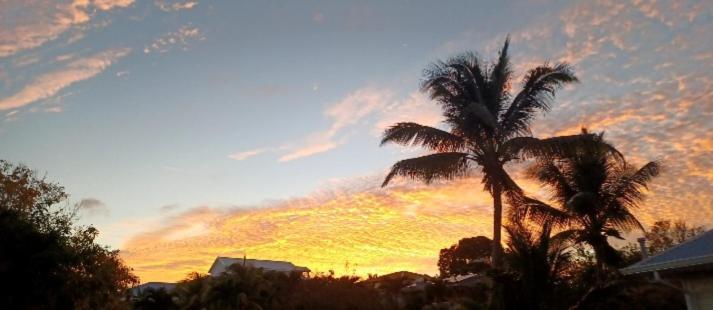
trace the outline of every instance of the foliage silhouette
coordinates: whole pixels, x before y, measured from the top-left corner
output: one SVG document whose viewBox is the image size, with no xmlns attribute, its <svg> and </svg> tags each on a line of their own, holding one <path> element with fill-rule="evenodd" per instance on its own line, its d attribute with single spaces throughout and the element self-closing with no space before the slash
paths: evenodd
<svg viewBox="0 0 713 310">
<path fill-rule="evenodd" d="M 480 273 L 490 268 L 490 260 L 492 252 L 492 240 L 483 236 L 464 238 L 458 241 L 458 243 L 448 248 L 441 249 L 439 255 L 438 265 L 441 277 L 448 277 L 456 275 L 464 275 L 472 273 Z"/>
<path fill-rule="evenodd" d="M 522 195 L 513 195 L 509 202 L 516 207 L 511 215 L 516 221 L 527 218 L 537 223 L 551 223 L 556 228 L 566 229 L 559 234 L 565 236 L 577 243 L 583 242 L 593 247 L 600 272 L 605 267 L 614 268 L 621 267 L 622 259 L 621 254 L 609 244 L 607 237 L 621 238 L 621 232 L 637 228 L 645 231 L 641 224 L 630 211 L 640 206 L 647 185 L 660 171 L 660 165 L 656 162 L 650 162 L 638 169 L 627 163 L 618 151 L 603 139 L 603 134 L 592 135 L 583 130 L 582 136 L 595 138 L 581 143 L 576 147 L 564 148 L 548 156 L 541 156 L 537 162 L 528 169 L 528 176 L 537 181 L 551 191 L 550 199 L 556 207 L 536 199 Z"/>
<path fill-rule="evenodd" d="M 119 258 L 118 253 L 95 243 L 98 232 L 94 227 L 74 227 L 75 213 L 71 208 L 54 206 L 67 198 L 63 188 L 40 177 L 24 165 L 13 165 L 0 159 L 0 280 L 0 309 L 48 308 L 53 309 L 110 309 L 126 307 L 126 288 L 137 283 L 137 279 Z"/>
</svg>

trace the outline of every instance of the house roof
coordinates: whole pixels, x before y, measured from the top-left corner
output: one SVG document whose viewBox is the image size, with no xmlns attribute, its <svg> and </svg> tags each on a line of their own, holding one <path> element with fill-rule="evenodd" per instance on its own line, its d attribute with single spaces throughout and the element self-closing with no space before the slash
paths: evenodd
<svg viewBox="0 0 713 310">
<path fill-rule="evenodd" d="M 305 267 L 297 266 L 290 262 L 282 261 L 263 260 L 223 257 L 217 257 L 209 269 L 208 273 L 214 276 L 222 274 L 232 265 L 236 263 L 268 271 L 289 272 L 297 271 L 298 272 L 309 272 L 310 270 Z"/>
<path fill-rule="evenodd" d="M 622 273 L 626 275 L 657 271 L 672 270 L 704 265 L 713 265 L 713 230 L 710 230 L 692 239 L 675 246 L 657 255 L 648 258 L 621 270 Z"/>
<path fill-rule="evenodd" d="M 147 282 L 142 284 L 141 284 L 131 288 L 131 291 L 132 295 L 137 296 L 142 292 L 148 289 L 152 289 L 156 290 L 163 289 L 167 291 L 171 291 L 175 288 L 177 284 L 176 283 L 160 282 Z"/>
</svg>

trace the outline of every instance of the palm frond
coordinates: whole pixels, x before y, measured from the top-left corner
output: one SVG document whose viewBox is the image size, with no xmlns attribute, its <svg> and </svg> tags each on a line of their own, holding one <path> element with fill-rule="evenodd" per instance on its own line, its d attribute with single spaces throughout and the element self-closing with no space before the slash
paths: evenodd
<svg viewBox="0 0 713 310">
<path fill-rule="evenodd" d="M 613 203 L 616 200 L 629 207 L 636 207 L 643 198 L 643 194 L 642 190 L 647 188 L 648 184 L 652 179 L 660 174 L 661 168 L 660 163 L 654 161 L 642 166 L 639 170 L 635 170 L 625 167 L 618 175 L 614 176 L 604 189 L 609 199 L 609 203 Z"/>
<path fill-rule="evenodd" d="M 466 175 L 468 166 L 468 154 L 457 152 L 443 152 L 399 161 L 394 164 L 382 184 L 382 187 L 386 186 L 395 176 L 403 176 L 424 181 L 424 182 L 429 183 L 436 179 L 451 179 Z"/>
<path fill-rule="evenodd" d="M 506 136 L 525 135 L 529 134 L 529 124 L 534 117 L 536 112 L 541 111 L 545 112 L 549 111 L 551 103 L 555 96 L 556 91 L 564 85 L 578 81 L 571 66 L 566 63 L 560 63 L 553 66 L 546 63 L 543 65 L 529 70 L 523 80 L 523 88 L 515 97 L 506 111 L 503 115 L 502 128 Z"/>
<path fill-rule="evenodd" d="M 577 157 L 578 154 L 601 153 L 609 154 L 623 162 L 625 157 L 612 145 L 605 141 L 602 134 L 591 134 L 586 132 L 579 134 L 553 137 L 544 139 L 540 139 L 529 137 L 513 138 L 509 140 L 507 145 L 508 151 L 518 154 L 524 158 L 530 158 L 534 157 L 543 160 L 547 160 L 569 158 Z"/>
<path fill-rule="evenodd" d="M 461 128 L 466 132 L 476 132 L 482 127 L 493 133 L 497 125 L 497 111 L 493 111 L 488 107 L 487 92 L 487 79 L 480 60 L 475 53 L 465 53 L 449 59 L 445 62 L 441 61 L 433 63 L 428 69 L 424 70 L 424 79 L 421 85 L 421 90 L 429 94 L 430 98 L 438 102 L 441 106 L 447 123 L 455 127 Z"/>
<path fill-rule="evenodd" d="M 560 201 L 568 201 L 576 192 L 575 186 L 553 161 L 539 161 L 528 168 L 526 171 L 527 176 L 534 179 L 547 186 L 550 190 L 551 198 Z"/>
<path fill-rule="evenodd" d="M 621 229 L 627 231 L 634 229 L 638 229 L 645 233 L 646 231 L 642 223 L 626 208 L 621 207 L 619 208 L 608 208 L 608 211 L 603 215 L 607 220 L 609 224 L 613 226 Z"/>
<path fill-rule="evenodd" d="M 508 203 L 512 206 L 509 210 L 511 220 L 519 222 L 526 218 L 541 225 L 550 225 L 553 227 L 565 227 L 571 224 L 573 220 L 570 214 L 565 211 L 555 208 L 539 200 L 522 195 L 523 196 L 508 196 Z"/>
<path fill-rule="evenodd" d="M 488 95 L 493 101 L 502 102 L 509 98 L 509 94 L 510 82 L 512 74 L 508 52 L 510 40 L 510 36 L 508 35 L 501 50 L 500 49 L 498 61 L 494 65 L 490 74 L 489 85 L 490 85 L 489 90 L 492 93 Z"/>
<path fill-rule="evenodd" d="M 411 122 L 402 122 L 394 125 L 385 130 L 381 142 L 382 146 L 388 143 L 395 143 L 408 146 L 411 145 L 419 145 L 438 152 L 457 151 L 463 150 L 466 145 L 466 141 L 461 137 L 440 129 Z"/>
</svg>

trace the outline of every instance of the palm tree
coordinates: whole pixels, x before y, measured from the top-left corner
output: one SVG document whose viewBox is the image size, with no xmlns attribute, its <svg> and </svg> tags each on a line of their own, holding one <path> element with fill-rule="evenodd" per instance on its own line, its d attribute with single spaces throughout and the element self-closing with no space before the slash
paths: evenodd
<svg viewBox="0 0 713 310">
<path fill-rule="evenodd" d="M 514 309 L 546 309 L 552 307 L 555 285 L 561 279 L 561 275 L 569 262 L 570 255 L 566 252 L 567 244 L 565 239 L 559 234 L 551 236 L 552 229 L 550 223 L 544 223 L 538 231 L 519 222 L 506 225 L 505 229 L 509 237 L 507 243 L 507 250 L 504 257 L 508 267 L 508 272 L 499 275 L 494 278 L 504 284 L 505 290 L 511 293 L 503 303 Z"/>
<path fill-rule="evenodd" d="M 437 62 L 425 71 L 421 89 L 441 106 L 447 129 L 441 129 L 410 122 L 397 123 L 384 132 L 381 144 L 394 143 L 408 146 L 417 145 L 432 151 L 429 155 L 399 161 L 393 165 L 381 186 L 385 186 L 396 176 L 405 176 L 429 183 L 436 179 L 452 179 L 465 176 L 471 167 L 478 166 L 483 170 L 482 184 L 493 197 L 494 216 L 492 264 L 497 268 L 501 262 L 502 191 L 518 187 L 504 169 L 504 164 L 516 158 L 516 153 L 511 152 L 508 144 L 517 144 L 518 138 L 530 136 L 529 126 L 536 113 L 549 110 L 556 91 L 565 84 L 578 81 L 571 68 L 567 63 L 552 65 L 546 63 L 528 71 L 522 82 L 522 87 L 516 95 L 511 95 L 512 72 L 508 53 L 509 37 L 500 51 L 498 60 L 490 64 L 484 62 L 475 53 L 465 53 L 443 62 Z"/>
<path fill-rule="evenodd" d="M 531 221 L 555 225 L 576 242 L 589 244 L 594 250 L 600 275 L 604 267 L 619 267 L 622 257 L 608 242 L 608 237 L 621 238 L 621 232 L 637 228 L 645 231 L 641 224 L 630 211 L 640 205 L 644 198 L 644 192 L 649 182 L 660 173 L 660 163 L 650 162 L 638 169 L 627 163 L 622 155 L 603 139 L 603 134 L 594 135 L 588 134 L 584 128 L 581 136 L 594 137 L 586 143 L 580 143 L 578 147 L 561 148 L 556 152 L 550 152 L 550 156 L 542 156 L 527 172 L 528 176 L 539 182 L 550 190 L 553 206 L 531 197 L 521 196 L 510 200 L 518 217 L 527 216 Z"/>
</svg>

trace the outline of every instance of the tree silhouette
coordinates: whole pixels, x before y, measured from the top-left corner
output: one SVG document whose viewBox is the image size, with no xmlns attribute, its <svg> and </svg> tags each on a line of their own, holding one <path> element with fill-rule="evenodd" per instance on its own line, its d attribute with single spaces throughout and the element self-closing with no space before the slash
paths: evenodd
<svg viewBox="0 0 713 310">
<path fill-rule="evenodd" d="M 690 227 L 683 221 L 679 220 L 672 223 L 670 220 L 660 220 L 655 222 L 645 234 L 648 244 L 649 255 L 654 255 L 685 241 L 705 232 L 705 229 L 701 226 L 696 226 Z"/>
<path fill-rule="evenodd" d="M 463 275 L 471 273 L 476 273 L 484 271 L 491 267 L 490 262 L 492 251 L 492 240 L 483 236 L 464 238 L 458 241 L 458 243 L 448 248 L 441 249 L 439 255 L 438 266 L 441 277 L 447 277 L 455 275 Z"/>
<path fill-rule="evenodd" d="M 512 73 L 508 52 L 509 37 L 500 51 L 498 60 L 490 64 L 484 62 L 475 53 L 465 53 L 443 62 L 437 62 L 425 71 L 421 89 L 441 106 L 447 129 L 441 129 L 410 122 L 397 123 L 384 132 L 381 144 L 394 143 L 410 146 L 415 144 L 433 152 L 429 155 L 399 161 L 393 165 L 381 186 L 385 186 L 396 176 L 404 176 L 428 182 L 438 179 L 452 179 L 465 176 L 472 165 L 480 167 L 483 173 L 482 182 L 486 190 L 492 195 L 494 212 L 492 258 L 496 268 L 501 262 L 502 191 L 517 187 L 504 169 L 504 164 L 516 158 L 516 153 L 512 152 L 509 144 L 523 144 L 517 138 L 530 136 L 529 124 L 537 113 L 548 111 L 557 89 L 566 84 L 578 81 L 567 63 L 551 65 L 547 63 L 529 70 L 523 79 L 521 89 L 513 97 L 511 93 Z"/>
<path fill-rule="evenodd" d="M 38 177 L 35 172 L 23 165 L 15 165 L 0 159 L 0 280 L 0 309 L 112 309 L 126 306 L 126 289 L 137 283 L 137 279 L 119 257 L 118 251 L 113 251 L 94 242 L 99 233 L 94 227 L 75 227 L 73 208 L 56 206 L 68 197 L 62 187 L 54 183 L 47 182 L 44 177 Z"/>
<path fill-rule="evenodd" d="M 621 239 L 621 232 L 634 228 L 645 229 L 630 211 L 638 207 L 644 198 L 644 190 L 649 182 L 660 173 L 660 165 L 656 162 L 650 162 L 638 169 L 627 163 L 619 152 L 603 139 L 603 134 L 591 135 L 584 128 L 578 143 L 550 152 L 549 156 L 542 156 L 527 172 L 528 176 L 537 181 L 550 190 L 553 206 L 531 197 L 521 196 L 511 199 L 510 203 L 515 206 L 512 216 L 518 218 L 528 218 L 538 223 L 549 223 L 565 230 L 561 233 L 568 235 L 572 240 L 590 245 L 594 250 L 600 272 L 604 266 L 620 268 L 621 254 L 609 244 L 607 238 L 612 237 Z M 576 140 L 576 136 L 553 138 Z"/>
<path fill-rule="evenodd" d="M 569 262 L 569 254 L 565 252 L 567 245 L 562 235 L 551 236 L 551 225 L 546 223 L 536 230 L 521 223 L 511 223 L 505 227 L 508 237 L 505 255 L 505 261 L 508 268 L 508 272 L 494 276 L 497 282 L 503 283 L 506 291 L 510 293 L 504 298 L 503 303 L 510 309 L 548 309 L 552 307 L 555 287 L 560 281 L 561 274 Z"/>
</svg>

